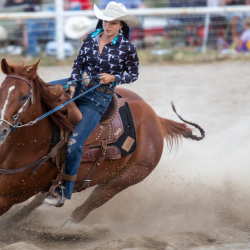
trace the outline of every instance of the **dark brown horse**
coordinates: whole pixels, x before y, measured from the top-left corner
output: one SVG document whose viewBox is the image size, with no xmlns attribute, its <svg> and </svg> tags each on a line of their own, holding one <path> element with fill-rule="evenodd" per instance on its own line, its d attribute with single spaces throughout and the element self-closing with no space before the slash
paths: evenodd
<svg viewBox="0 0 250 250">
<path fill-rule="evenodd" d="M 23 106 L 26 100 L 29 102 L 20 120 L 24 125 L 57 106 L 60 102 L 58 94 L 52 93 L 48 84 L 44 83 L 42 79 L 37 76 L 38 63 L 30 66 L 18 65 L 9 65 L 4 58 L 1 63 L 2 72 L 7 75 L 12 76 L 5 79 L 0 85 L 0 169 L 17 169 L 32 163 L 46 155 L 50 150 L 52 131 L 52 126 L 60 126 L 67 130 L 71 130 L 72 126 L 59 111 L 50 116 L 31 126 L 18 128 L 15 133 L 11 133 L 11 124 L 13 124 L 13 117 L 19 108 Z M 80 206 L 74 210 L 70 217 L 73 221 L 77 223 L 81 221 L 93 210 L 101 206 L 121 191 L 144 180 L 154 169 L 161 158 L 165 138 L 170 148 L 182 137 L 194 139 L 200 139 L 193 135 L 191 130 L 185 124 L 176 122 L 158 117 L 154 111 L 140 96 L 126 89 L 118 88 L 117 93 L 121 95 L 129 105 L 133 116 L 137 137 L 137 148 L 134 153 L 117 160 L 109 161 L 104 161 L 98 170 L 95 174 L 90 186 L 97 186 L 85 202 Z M 39 192 L 50 185 L 51 180 L 56 178 L 58 172 L 56 167 L 49 159 L 36 173 L 32 173 L 32 168 L 22 172 L 10 175 L 6 174 L 0 174 L 0 216 L 7 211 L 14 205 L 22 202 L 35 195 L 37 196 L 26 206 L 11 219 L 17 222 L 17 218 L 26 216 L 33 210 L 41 204 L 46 195 Z M 85 163 L 84 166 L 79 168 L 76 184 L 77 186 L 87 175 L 92 163 Z M 32 87 L 33 89 L 33 98 L 27 99 Z M 12 78 L 16 76 L 19 78 Z"/>
</svg>

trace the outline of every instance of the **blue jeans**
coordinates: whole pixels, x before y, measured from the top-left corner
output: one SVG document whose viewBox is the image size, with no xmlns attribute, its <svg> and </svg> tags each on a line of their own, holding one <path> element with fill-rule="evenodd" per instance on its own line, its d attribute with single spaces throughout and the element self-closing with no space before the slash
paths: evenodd
<svg viewBox="0 0 250 250">
<path fill-rule="evenodd" d="M 112 98 L 112 95 L 105 94 L 94 89 L 85 95 L 76 100 L 76 103 L 83 116 L 81 121 L 75 125 L 74 130 L 70 136 L 68 142 L 66 154 L 66 158 L 65 173 L 68 175 L 75 175 L 77 174 L 81 159 L 83 145 L 86 140 L 96 127 L 102 116 L 108 107 L 110 102 Z M 65 192 L 65 197 L 70 200 L 72 194 L 75 181 L 68 181 L 64 180 Z"/>
</svg>

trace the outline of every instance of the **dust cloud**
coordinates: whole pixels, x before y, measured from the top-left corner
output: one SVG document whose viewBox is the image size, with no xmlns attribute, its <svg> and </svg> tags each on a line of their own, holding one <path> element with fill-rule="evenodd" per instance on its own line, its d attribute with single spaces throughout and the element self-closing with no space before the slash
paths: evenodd
<svg viewBox="0 0 250 250">
<path fill-rule="evenodd" d="M 250 132 L 249 128 L 250 120 L 250 79 L 248 62 L 230 62 L 217 64 L 170 66 L 141 66 L 139 80 L 131 85 L 123 86 L 141 95 L 154 109 L 159 116 L 179 121 L 171 109 L 170 101 L 173 101 L 179 114 L 185 119 L 199 124 L 206 132 L 206 138 L 200 142 L 183 140 L 179 148 L 171 152 L 165 147 L 161 161 L 157 167 L 146 180 L 122 192 L 100 208 L 94 211 L 81 224 L 62 229 L 58 226 L 68 218 L 71 212 L 87 198 L 92 189 L 74 195 L 73 200 L 60 209 L 43 206 L 34 211 L 31 216 L 1 235 L 0 240 L 2 249 L 67 249 L 89 249 L 93 250 L 102 249 L 140 250 L 151 249 L 163 250 L 208 249 L 250 249 L 250 170 L 249 166 L 250 158 Z M 40 76 L 47 81 L 68 77 L 70 71 L 70 67 L 42 67 Z M 17 205 L 9 212 L 9 216 L 23 205 Z M 0 81 L 5 77 L 0 74 Z"/>
</svg>

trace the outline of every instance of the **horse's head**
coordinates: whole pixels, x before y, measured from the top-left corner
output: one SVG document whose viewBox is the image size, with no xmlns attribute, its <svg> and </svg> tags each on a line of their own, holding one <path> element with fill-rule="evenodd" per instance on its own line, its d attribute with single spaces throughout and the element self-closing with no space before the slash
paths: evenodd
<svg viewBox="0 0 250 250">
<path fill-rule="evenodd" d="M 19 65 L 9 65 L 5 59 L 2 59 L 1 64 L 1 70 L 6 76 L 5 80 L 0 84 L 0 145 L 4 143 L 10 132 L 13 128 L 12 124 L 14 124 L 16 118 L 19 113 L 22 113 L 24 119 L 25 106 L 27 106 L 30 100 L 31 96 L 32 83 L 34 79 L 37 75 L 37 70 L 39 61 L 33 65 L 27 66 Z"/>
</svg>

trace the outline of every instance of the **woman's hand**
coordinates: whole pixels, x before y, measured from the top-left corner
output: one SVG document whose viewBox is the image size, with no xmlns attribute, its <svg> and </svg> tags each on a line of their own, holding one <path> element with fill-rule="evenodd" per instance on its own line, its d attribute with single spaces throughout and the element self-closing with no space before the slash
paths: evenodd
<svg viewBox="0 0 250 250">
<path fill-rule="evenodd" d="M 107 73 L 101 73 L 98 75 L 102 76 L 98 79 L 100 79 L 100 83 L 103 84 L 107 84 L 111 82 L 115 82 L 115 76 L 113 75 L 111 75 Z"/>
<path fill-rule="evenodd" d="M 70 90 L 69 88 L 70 92 L 70 98 L 71 100 L 73 96 L 75 91 L 75 86 L 70 86 Z"/>
</svg>

